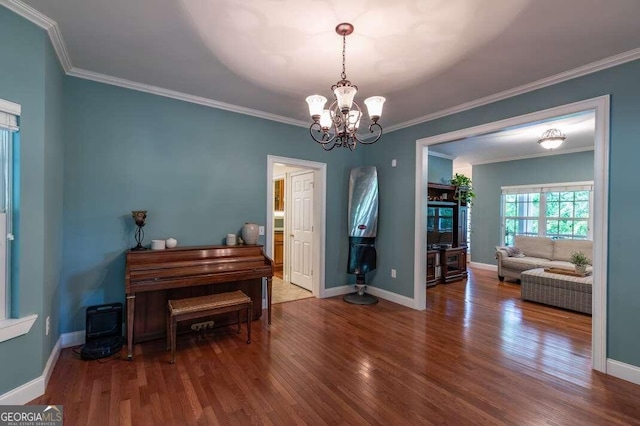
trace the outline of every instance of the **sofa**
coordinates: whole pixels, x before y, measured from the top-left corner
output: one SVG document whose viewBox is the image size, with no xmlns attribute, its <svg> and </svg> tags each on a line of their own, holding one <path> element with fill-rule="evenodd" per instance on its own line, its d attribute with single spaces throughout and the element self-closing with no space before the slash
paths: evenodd
<svg viewBox="0 0 640 426">
<path fill-rule="evenodd" d="M 524 236 L 516 235 L 513 248 L 496 246 L 496 255 L 498 270 L 498 277 L 501 282 L 506 278 L 520 280 L 520 274 L 524 271 L 539 268 L 546 268 L 555 267 L 567 269 L 574 269 L 574 265 L 570 261 L 571 253 L 581 251 L 585 253 L 589 259 L 593 259 L 593 242 L 589 240 L 561 239 L 554 240 L 548 237 Z M 586 270 L 591 271 L 593 267 L 589 266 Z"/>
</svg>

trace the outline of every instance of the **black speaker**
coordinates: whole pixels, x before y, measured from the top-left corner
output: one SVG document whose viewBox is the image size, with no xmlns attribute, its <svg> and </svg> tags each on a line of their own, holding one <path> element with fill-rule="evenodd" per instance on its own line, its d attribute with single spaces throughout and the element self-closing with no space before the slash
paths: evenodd
<svg viewBox="0 0 640 426">
<path fill-rule="evenodd" d="M 85 344 L 82 348 L 80 354 L 82 359 L 89 360 L 107 357 L 118 353 L 121 349 L 123 344 L 122 333 L 122 303 L 107 304 L 91 306 L 86 308 L 86 329 Z"/>
</svg>

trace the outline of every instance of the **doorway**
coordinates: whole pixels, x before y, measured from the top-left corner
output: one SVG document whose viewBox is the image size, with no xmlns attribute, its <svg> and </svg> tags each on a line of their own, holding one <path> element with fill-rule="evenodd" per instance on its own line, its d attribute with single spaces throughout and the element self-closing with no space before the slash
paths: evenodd
<svg viewBox="0 0 640 426">
<path fill-rule="evenodd" d="M 326 174 L 326 164 L 282 157 L 268 156 L 267 227 L 267 237 L 266 252 L 274 261 L 273 303 L 278 303 L 312 297 L 321 297 L 324 287 L 324 251 L 325 229 L 324 225 Z"/>
<path fill-rule="evenodd" d="M 416 183 L 415 224 L 416 234 L 414 266 L 414 307 L 424 310 L 426 306 L 426 288 L 424 284 L 426 273 L 426 213 L 427 198 L 426 183 L 428 179 L 428 146 L 498 131 L 508 127 L 520 126 L 528 123 L 545 120 L 560 116 L 590 111 L 595 112 L 594 195 L 594 220 L 595 228 L 593 234 L 593 297 L 592 334 L 592 369 L 606 373 L 606 292 L 607 250 L 608 232 L 607 228 L 608 208 L 608 197 L 609 107 L 609 95 L 596 98 L 507 119 L 474 127 L 422 139 L 416 140 Z"/>
</svg>

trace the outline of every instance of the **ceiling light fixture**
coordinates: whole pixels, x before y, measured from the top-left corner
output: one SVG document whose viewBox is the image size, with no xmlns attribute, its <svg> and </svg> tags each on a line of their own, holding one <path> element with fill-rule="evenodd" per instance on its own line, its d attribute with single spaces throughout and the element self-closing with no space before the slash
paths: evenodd
<svg viewBox="0 0 640 426">
<path fill-rule="evenodd" d="M 556 129 L 549 129 L 543 133 L 542 137 L 537 141 L 543 148 L 551 150 L 558 148 L 562 144 L 566 137 L 560 130 Z"/>
<path fill-rule="evenodd" d="M 353 25 L 349 23 L 341 23 L 335 29 L 336 33 L 342 36 L 343 40 L 341 80 L 331 87 L 335 97 L 328 109 L 323 109 L 328 99 L 318 94 L 309 96 L 306 99 L 313 122 L 310 127 L 310 133 L 313 139 L 322 145 L 323 149 L 329 151 L 336 147 L 347 147 L 353 151 L 358 143 L 367 144 L 372 144 L 378 141 L 382 134 L 382 128 L 378 122 L 380 118 L 385 98 L 381 96 L 368 97 L 364 102 L 367 107 L 371 121 L 369 128 L 370 133 L 377 133 L 373 139 L 367 140 L 360 139 L 357 134 L 362 115 L 361 108 L 354 100 L 358 87 L 346 79 L 345 65 L 346 61 L 346 36 L 352 34 L 354 29 Z"/>
</svg>

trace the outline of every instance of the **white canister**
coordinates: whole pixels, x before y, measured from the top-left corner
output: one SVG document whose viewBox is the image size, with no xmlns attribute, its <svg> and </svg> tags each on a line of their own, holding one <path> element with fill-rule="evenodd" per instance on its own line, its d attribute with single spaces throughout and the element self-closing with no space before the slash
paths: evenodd
<svg viewBox="0 0 640 426">
<path fill-rule="evenodd" d="M 177 245 L 177 240 L 173 238 L 169 238 L 165 240 L 165 244 L 166 248 L 170 249 L 176 247 Z"/>
<path fill-rule="evenodd" d="M 161 250 L 165 249 L 165 240 L 152 240 L 151 245 L 151 249 L 154 250 Z"/>
<path fill-rule="evenodd" d="M 226 241 L 226 245 L 228 246 L 232 246 L 237 244 L 237 239 L 235 234 L 227 234 Z"/>
</svg>

